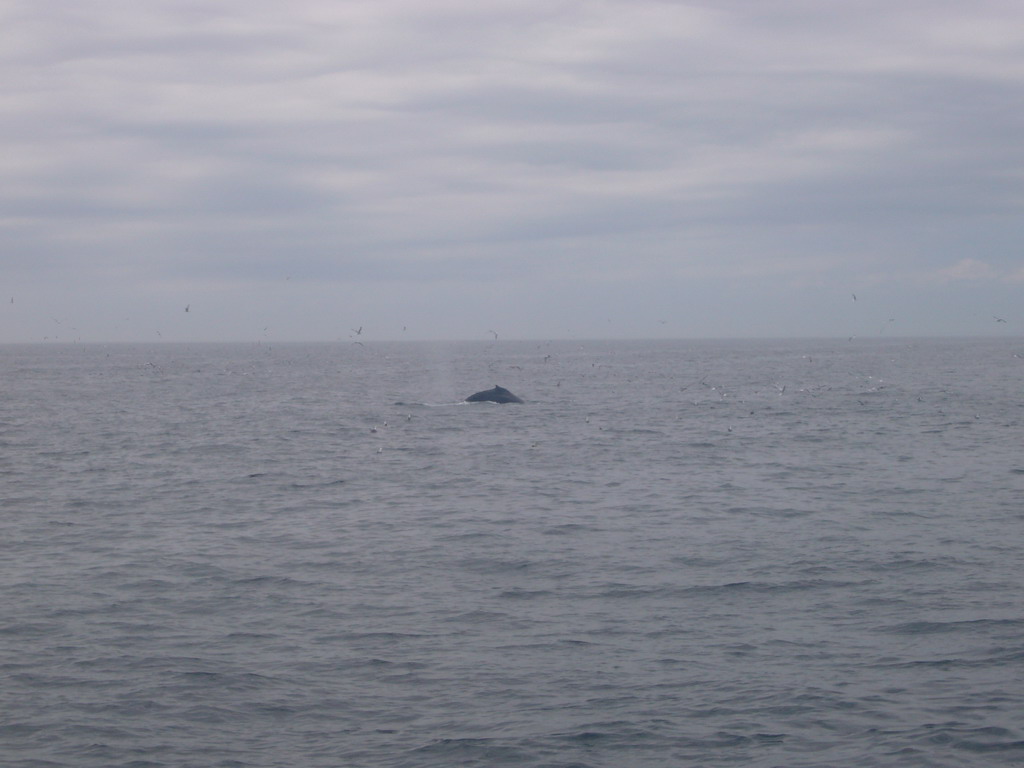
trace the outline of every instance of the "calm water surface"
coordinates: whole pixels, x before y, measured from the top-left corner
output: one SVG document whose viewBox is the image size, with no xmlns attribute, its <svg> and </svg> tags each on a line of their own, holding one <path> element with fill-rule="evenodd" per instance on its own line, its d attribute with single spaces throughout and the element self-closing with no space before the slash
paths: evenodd
<svg viewBox="0 0 1024 768">
<path fill-rule="evenodd" d="M 9 768 L 239 766 L 576 766 L 1009 766 L 1024 763 L 1024 340 L 865 341 L 645 342 L 312 345 L 0 346 L 0 606 L 0 753 Z M 525 405 L 459 404 L 466 395 L 499 383 L 528 400 Z"/>
</svg>

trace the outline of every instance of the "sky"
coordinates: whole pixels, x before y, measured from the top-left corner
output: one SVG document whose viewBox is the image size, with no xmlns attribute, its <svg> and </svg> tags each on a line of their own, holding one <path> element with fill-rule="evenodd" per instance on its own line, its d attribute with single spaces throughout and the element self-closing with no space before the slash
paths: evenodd
<svg viewBox="0 0 1024 768">
<path fill-rule="evenodd" d="M 984 336 L 1024 334 L 1024 5 L 1016 0 L 772 0 L 669 1 L 617 0 L 0 0 L 0 342 L 339 341 L 394 339 Z"/>
</svg>

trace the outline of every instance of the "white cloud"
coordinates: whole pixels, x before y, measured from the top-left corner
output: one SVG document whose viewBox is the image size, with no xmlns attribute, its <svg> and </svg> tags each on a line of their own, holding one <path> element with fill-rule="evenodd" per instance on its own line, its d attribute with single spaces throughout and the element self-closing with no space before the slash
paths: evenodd
<svg viewBox="0 0 1024 768">
<path fill-rule="evenodd" d="M 972 258 L 965 258 L 948 267 L 939 270 L 938 274 L 941 279 L 948 281 L 970 281 L 991 279 L 997 276 L 996 270 L 988 263 Z"/>
</svg>

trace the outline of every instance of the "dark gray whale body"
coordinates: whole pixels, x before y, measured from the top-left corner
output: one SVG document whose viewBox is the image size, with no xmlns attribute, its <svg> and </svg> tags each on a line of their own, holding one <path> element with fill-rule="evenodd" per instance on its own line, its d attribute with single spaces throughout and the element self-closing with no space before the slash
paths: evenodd
<svg viewBox="0 0 1024 768">
<path fill-rule="evenodd" d="M 496 385 L 493 389 L 484 391 L 478 392 L 466 398 L 466 402 L 488 402 L 503 403 L 524 403 L 523 400 L 505 388 Z"/>
</svg>

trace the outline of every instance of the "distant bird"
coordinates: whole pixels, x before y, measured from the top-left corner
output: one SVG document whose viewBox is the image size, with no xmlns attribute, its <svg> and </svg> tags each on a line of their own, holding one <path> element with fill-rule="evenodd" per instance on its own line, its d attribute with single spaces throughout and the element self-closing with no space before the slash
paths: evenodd
<svg viewBox="0 0 1024 768">
<path fill-rule="evenodd" d="M 852 297 L 852 299 L 855 303 L 857 300 L 857 298 L 855 293 L 852 293 L 851 295 Z"/>
<path fill-rule="evenodd" d="M 185 308 L 185 312 L 188 313 L 190 309 L 190 304 L 187 304 Z"/>
<path fill-rule="evenodd" d="M 998 323 L 1006 323 L 1006 320 L 997 316 L 993 315 L 993 317 L 996 321 Z"/>
<path fill-rule="evenodd" d="M 357 336 L 361 335 L 363 328 L 361 325 L 358 329 L 351 329 Z"/>
<path fill-rule="evenodd" d="M 354 341 L 353 343 L 360 346 L 365 348 L 365 346 L 362 342 L 358 341 Z"/>
<path fill-rule="evenodd" d="M 495 340 L 499 339 L 498 338 L 498 334 L 495 331 L 491 330 L 487 331 L 492 334 L 493 334 Z"/>
</svg>

